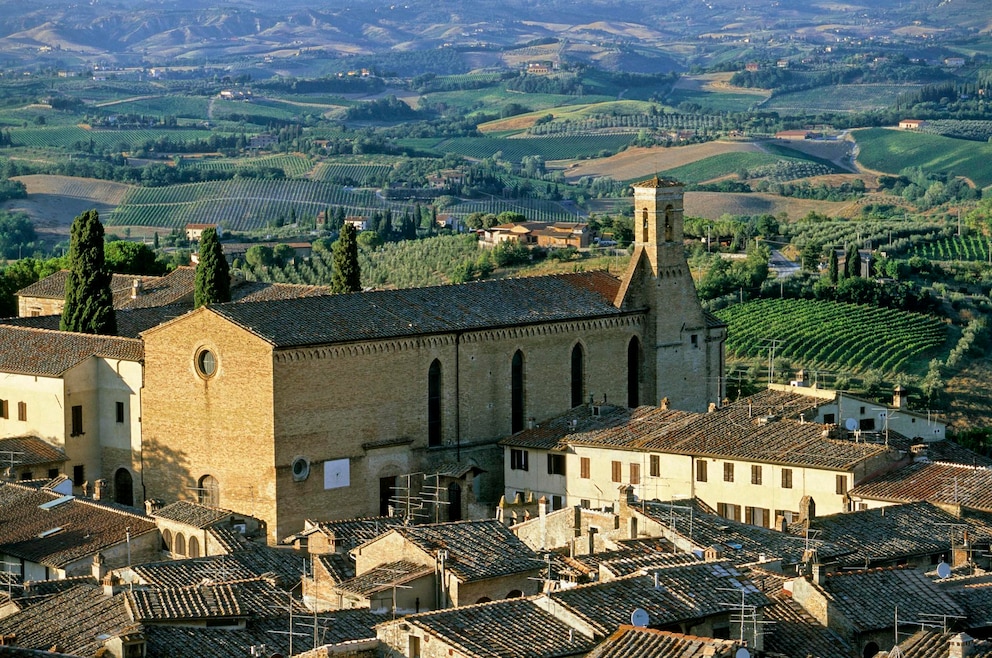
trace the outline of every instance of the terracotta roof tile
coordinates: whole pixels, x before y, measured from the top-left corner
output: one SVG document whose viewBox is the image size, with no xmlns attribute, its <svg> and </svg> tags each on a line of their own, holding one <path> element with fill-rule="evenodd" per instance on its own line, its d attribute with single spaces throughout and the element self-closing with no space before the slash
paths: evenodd
<svg viewBox="0 0 992 658">
<path fill-rule="evenodd" d="M 373 539 L 387 532 L 392 528 L 403 524 L 403 519 L 399 517 L 371 517 L 319 522 L 316 524 L 319 530 L 333 539 L 336 548 L 347 550 Z"/>
<path fill-rule="evenodd" d="M 992 513 L 992 468 L 928 462 L 918 462 L 888 473 L 870 482 L 860 484 L 849 491 L 851 499 L 867 499 L 901 503 L 913 502 L 926 500 L 935 503 L 958 504 Z"/>
<path fill-rule="evenodd" d="M 253 545 L 247 548 L 225 555 L 150 563 L 136 566 L 132 569 L 142 583 L 163 586 L 190 586 L 206 582 L 226 582 L 251 579 L 270 574 L 276 576 L 280 586 L 286 588 L 295 586 L 301 579 L 305 555 L 291 549 L 277 549 L 260 545 Z"/>
<path fill-rule="evenodd" d="M 148 532 L 157 532 L 154 522 L 148 517 L 111 505 L 70 497 L 60 504 L 43 510 L 38 506 L 64 498 L 60 494 L 9 483 L 0 483 L 0 527 L 4 528 L 0 536 L 0 552 L 50 566 L 61 567 L 126 541 L 128 532 L 132 538 Z"/>
<path fill-rule="evenodd" d="M 913 620 L 923 619 L 930 615 L 943 615 L 964 617 L 966 611 L 946 593 L 942 592 L 922 571 L 909 567 L 890 568 L 828 573 L 821 587 L 831 604 L 835 606 L 858 633 L 881 630 L 892 627 L 897 606 L 900 619 Z"/>
<path fill-rule="evenodd" d="M 229 583 L 214 585 L 201 585 L 185 588 L 158 588 L 136 589 L 125 593 L 129 610 L 135 621 L 171 621 L 216 618 L 244 617 L 247 613 L 243 611 L 235 593 L 235 588 Z"/>
<path fill-rule="evenodd" d="M 0 619 L 0 635 L 15 634 L 18 647 L 42 650 L 47 650 L 54 647 L 65 653 L 87 656 L 94 656 L 103 643 L 97 636 L 103 634 L 114 635 L 134 625 L 126 610 L 122 593 L 112 597 L 105 596 L 102 587 L 94 585 L 77 585 L 8 617 Z"/>
<path fill-rule="evenodd" d="M 422 629 L 456 648 L 461 654 L 475 658 L 552 658 L 558 656 L 584 655 L 595 646 L 595 641 L 566 624 L 534 604 L 533 599 L 517 598 L 407 616 L 400 622 Z"/>
<path fill-rule="evenodd" d="M 9 456 L 12 452 L 15 463 L 19 466 L 59 462 L 65 462 L 68 458 L 62 450 L 35 436 L 24 436 L 22 437 L 13 437 L 0 439 L 0 455 Z"/>
<path fill-rule="evenodd" d="M 645 628 L 637 628 L 630 626 L 622 626 L 593 651 L 588 654 L 588 658 L 630 658 L 634 656 L 649 656 L 653 658 L 731 658 L 742 645 L 739 641 L 725 640 L 688 635 Z"/>
<path fill-rule="evenodd" d="M 643 608 L 648 614 L 651 627 L 700 619 L 727 612 L 728 593 L 722 589 L 744 590 L 744 604 L 762 607 L 771 603 L 766 595 L 751 583 L 745 574 L 726 561 L 652 568 L 647 574 L 628 576 L 605 582 L 584 585 L 546 595 L 549 605 L 561 606 L 587 622 L 600 633 L 612 633 L 622 625 L 630 623 L 630 614 L 636 608 Z"/>
<path fill-rule="evenodd" d="M 989 541 L 992 536 L 992 515 L 981 512 L 966 512 L 958 517 L 928 502 L 917 502 L 815 518 L 810 521 L 810 528 L 817 532 L 816 538 L 848 549 L 847 553 L 837 558 L 841 565 L 869 567 L 912 556 L 948 554 L 950 547 L 949 533 L 934 530 L 944 525 L 967 526 L 973 542 Z M 804 534 L 804 529 L 800 523 L 789 527 L 791 533 Z"/>
<path fill-rule="evenodd" d="M 414 526 L 400 526 L 393 529 L 424 552 L 433 557 L 441 549 L 448 551 L 446 567 L 462 581 L 482 580 L 499 576 L 543 569 L 547 564 L 507 528 L 495 520 L 467 521 Z"/>
<path fill-rule="evenodd" d="M 772 604 L 763 609 L 763 619 L 772 622 L 771 631 L 765 638 L 765 651 L 785 656 L 815 656 L 819 658 L 849 658 L 852 654 L 852 647 L 837 633 L 822 625 L 787 594 L 778 593 L 770 596 Z"/>
<path fill-rule="evenodd" d="M 367 572 L 338 584 L 336 589 L 360 595 L 366 597 L 380 591 L 389 590 L 395 585 L 399 585 L 434 573 L 434 567 L 415 563 L 405 560 L 398 561 L 381 565 Z"/>
<path fill-rule="evenodd" d="M 700 553 L 708 547 L 717 546 L 723 550 L 724 558 L 736 565 L 754 564 L 760 561 L 763 554 L 768 560 L 781 559 L 784 565 L 792 565 L 801 562 L 807 546 L 807 538 L 727 519 L 718 515 L 697 500 L 678 500 L 671 502 L 650 501 L 638 505 L 638 509 L 668 530 L 690 540 Z M 822 559 L 836 559 L 851 552 L 851 548 L 830 543 L 821 536 L 811 543 L 817 548 Z"/>
<path fill-rule="evenodd" d="M 133 339 L 15 327 L 0 324 L 0 372 L 46 376 L 58 376 L 92 356 L 98 356 L 137 362 L 143 360 L 143 342 Z"/>
<path fill-rule="evenodd" d="M 712 412 L 700 414 L 655 407 L 641 407 L 631 412 L 624 409 L 612 409 L 598 419 L 590 418 L 587 406 L 576 408 L 531 430 L 526 430 L 501 441 L 501 445 L 531 447 L 537 449 L 563 450 L 570 446 L 612 447 L 636 451 L 681 454 L 843 470 L 886 451 L 886 446 L 824 437 L 825 426 L 793 419 L 813 411 L 816 401 L 802 395 L 773 391 L 765 391 Z"/>
<path fill-rule="evenodd" d="M 160 509 L 153 513 L 154 517 L 186 524 L 199 528 L 205 528 L 233 514 L 231 511 L 203 505 L 189 501 L 177 501 Z"/>
</svg>

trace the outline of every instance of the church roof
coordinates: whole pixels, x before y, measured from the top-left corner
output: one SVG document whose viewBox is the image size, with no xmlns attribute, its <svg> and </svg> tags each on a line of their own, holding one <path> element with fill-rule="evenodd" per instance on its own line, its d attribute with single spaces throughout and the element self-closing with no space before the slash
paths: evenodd
<svg viewBox="0 0 992 658">
<path fill-rule="evenodd" d="M 619 281 L 606 271 L 472 282 L 467 284 L 322 296 L 245 304 L 223 304 L 211 306 L 210 310 L 257 335 L 277 347 L 286 347 L 393 338 L 430 334 L 489 329 L 510 326 L 624 315 L 612 302 L 619 288 Z"/>
</svg>

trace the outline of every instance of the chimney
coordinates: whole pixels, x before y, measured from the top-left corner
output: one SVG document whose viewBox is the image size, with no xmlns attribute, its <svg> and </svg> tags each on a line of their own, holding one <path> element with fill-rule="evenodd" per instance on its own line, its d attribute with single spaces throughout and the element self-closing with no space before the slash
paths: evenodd
<svg viewBox="0 0 992 658">
<path fill-rule="evenodd" d="M 972 637 L 967 634 L 962 632 L 955 635 L 949 639 L 948 652 L 948 658 L 966 658 L 972 654 L 974 650 L 974 641 Z"/>
<path fill-rule="evenodd" d="M 668 397 L 663 397 L 660 402 L 660 406 L 661 410 L 668 410 L 669 408 L 669 401 Z"/>
<path fill-rule="evenodd" d="M 548 512 L 548 501 L 545 496 L 541 496 L 538 502 L 538 506 L 539 516 L 543 518 L 547 516 Z"/>
<path fill-rule="evenodd" d="M 907 401 L 907 390 L 899 384 L 894 389 L 892 406 L 897 409 L 905 408 Z"/>
<path fill-rule="evenodd" d="M 817 561 L 811 565 L 812 580 L 814 584 L 822 586 L 824 582 L 826 574 L 825 566 L 821 562 Z"/>
<path fill-rule="evenodd" d="M 799 521 L 802 523 L 807 524 L 815 518 L 815 502 L 811 496 L 805 495 L 800 499 Z"/>
<path fill-rule="evenodd" d="M 775 520 L 775 529 L 783 533 L 788 533 L 788 522 L 787 518 L 783 515 L 778 515 Z"/>
<path fill-rule="evenodd" d="M 104 479 L 96 479 L 94 482 L 92 499 L 96 501 L 101 501 L 107 493 L 108 480 Z"/>
<path fill-rule="evenodd" d="M 164 507 L 164 502 L 160 499 L 149 499 L 145 501 L 145 509 L 146 515 L 151 516 Z"/>
<path fill-rule="evenodd" d="M 143 286 L 143 282 L 139 279 L 134 279 L 132 283 L 131 292 L 131 298 L 135 299 L 142 294 Z"/>
<path fill-rule="evenodd" d="M 105 560 L 102 554 L 99 553 L 94 555 L 91 567 L 91 575 L 98 583 L 102 583 L 103 580 L 107 573 L 104 564 Z"/>
</svg>

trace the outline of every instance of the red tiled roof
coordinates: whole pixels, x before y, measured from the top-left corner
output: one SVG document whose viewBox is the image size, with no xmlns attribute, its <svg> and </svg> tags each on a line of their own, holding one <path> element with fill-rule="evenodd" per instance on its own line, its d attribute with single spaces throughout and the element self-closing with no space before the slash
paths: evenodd
<svg viewBox="0 0 992 658">
<path fill-rule="evenodd" d="M 143 344 L 140 340 L 125 338 L 0 325 L 0 372 L 46 376 L 59 376 L 91 356 L 99 356 L 137 362 L 143 360 Z"/>
<path fill-rule="evenodd" d="M 973 508 L 992 512 L 992 468 L 943 463 L 918 462 L 886 474 L 879 478 L 852 488 L 849 493 L 850 497 L 901 503 L 928 501 L 935 503 L 958 504 Z"/>
<path fill-rule="evenodd" d="M 61 567 L 126 541 L 129 534 L 133 538 L 148 532 L 157 531 L 155 523 L 150 518 L 112 506 L 74 497 L 49 509 L 42 509 L 38 506 L 62 498 L 60 494 L 10 483 L 1 483 L 0 488 L 0 553 L 55 567 Z"/>
<path fill-rule="evenodd" d="M 0 454 L 8 455 L 13 452 L 15 465 L 24 466 L 48 463 L 63 462 L 67 460 L 65 453 L 60 449 L 35 436 L 25 436 L 0 439 Z"/>
</svg>

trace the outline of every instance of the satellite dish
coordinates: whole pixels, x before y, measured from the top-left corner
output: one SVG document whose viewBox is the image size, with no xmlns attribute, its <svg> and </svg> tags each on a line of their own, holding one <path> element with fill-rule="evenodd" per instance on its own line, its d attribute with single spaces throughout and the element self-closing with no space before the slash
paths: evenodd
<svg viewBox="0 0 992 658">
<path fill-rule="evenodd" d="M 643 608 L 635 608 L 631 614 L 631 624 L 635 627 L 643 628 L 649 624 L 649 615 Z"/>
<path fill-rule="evenodd" d="M 948 563 L 944 562 L 940 562 L 937 566 L 936 570 L 938 575 L 941 579 L 945 579 L 950 576 L 952 571 L 951 567 Z"/>
<path fill-rule="evenodd" d="M 740 647 L 735 654 L 735 658 L 750 658 L 750 653 L 746 647 Z"/>
<path fill-rule="evenodd" d="M 849 431 L 853 431 L 858 429 L 858 421 L 853 418 L 849 418 L 845 420 L 845 428 Z"/>
</svg>

